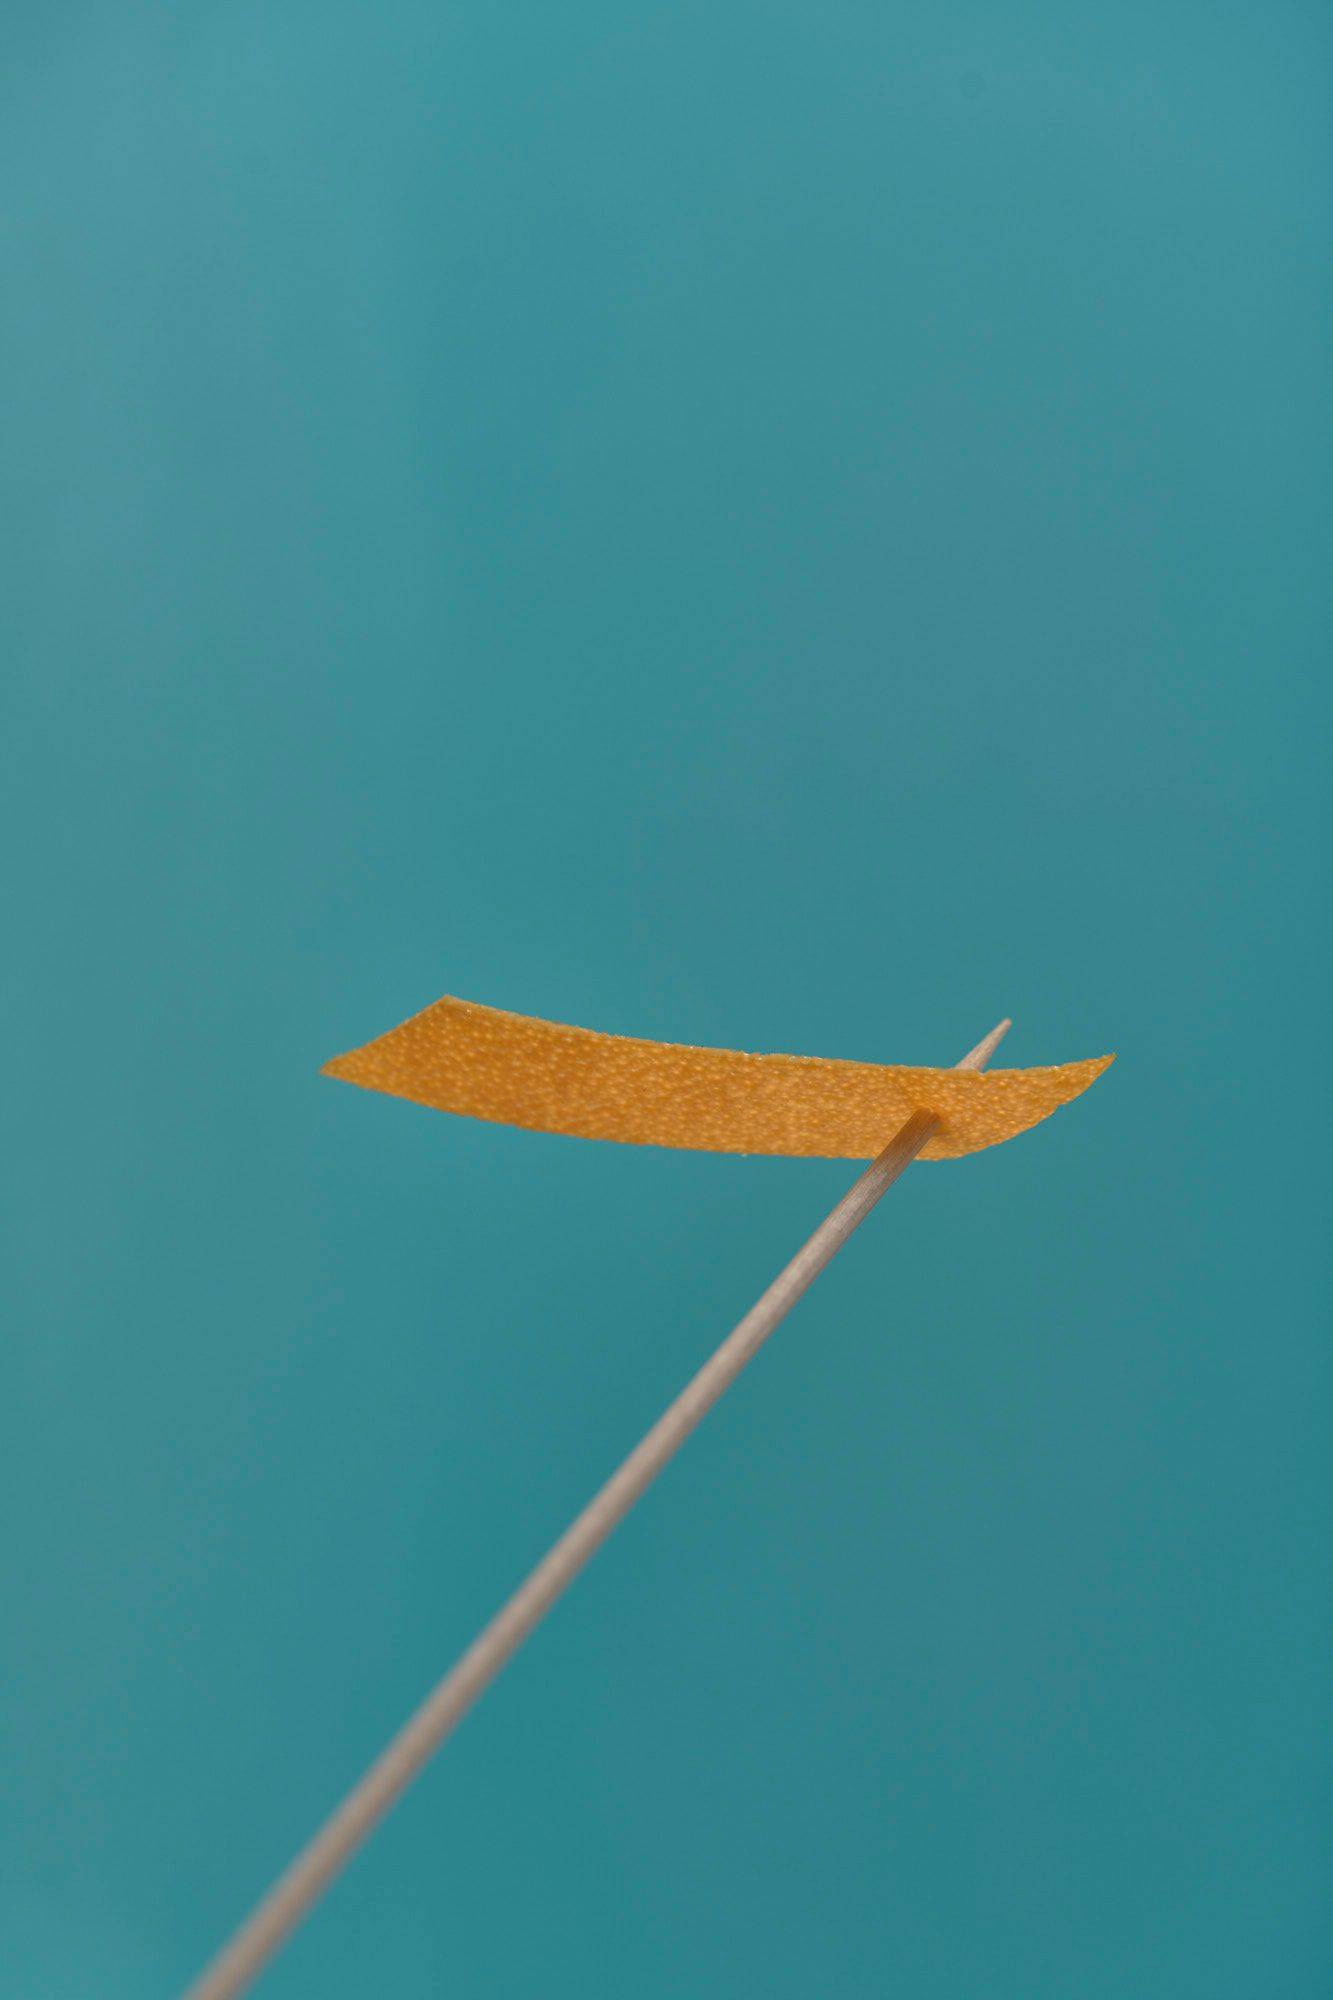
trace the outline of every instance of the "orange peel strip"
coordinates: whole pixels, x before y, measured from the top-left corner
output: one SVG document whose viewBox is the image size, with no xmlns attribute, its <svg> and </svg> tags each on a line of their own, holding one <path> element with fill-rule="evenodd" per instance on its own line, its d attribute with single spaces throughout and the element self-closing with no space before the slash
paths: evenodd
<svg viewBox="0 0 1333 2000">
<path fill-rule="evenodd" d="M 327 1075 L 452 1113 L 568 1136 L 731 1153 L 862 1159 L 874 1157 L 913 1111 L 929 1111 L 942 1123 L 920 1157 L 955 1158 L 1017 1136 L 1084 1091 L 1114 1059 L 1110 1055 L 1051 1067 L 977 1072 L 695 1047 L 593 1032 L 446 996 L 386 1034 L 323 1065 Z"/>
</svg>

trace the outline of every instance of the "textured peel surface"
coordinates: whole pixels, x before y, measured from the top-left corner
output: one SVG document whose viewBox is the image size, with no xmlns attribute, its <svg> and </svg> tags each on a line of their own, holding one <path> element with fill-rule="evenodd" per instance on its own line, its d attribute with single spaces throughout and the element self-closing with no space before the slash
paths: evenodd
<svg viewBox="0 0 1333 2000">
<path fill-rule="evenodd" d="M 941 1123 L 920 1157 L 942 1159 L 972 1153 L 1022 1133 L 1083 1092 L 1114 1059 L 1110 1055 L 1049 1067 L 978 1072 L 778 1054 L 768 1055 L 643 1040 L 550 1022 L 446 996 L 384 1035 L 323 1065 L 325 1074 L 437 1109 L 534 1130 L 620 1142 L 733 1153 L 866 1159 L 874 1157 L 913 1111 L 930 1111 Z"/>
</svg>

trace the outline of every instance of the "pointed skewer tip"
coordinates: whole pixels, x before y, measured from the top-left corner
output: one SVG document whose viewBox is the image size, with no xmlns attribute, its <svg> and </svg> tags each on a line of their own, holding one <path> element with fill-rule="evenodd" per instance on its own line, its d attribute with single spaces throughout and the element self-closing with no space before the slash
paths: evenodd
<svg viewBox="0 0 1333 2000">
<path fill-rule="evenodd" d="M 984 1067 L 999 1044 L 1012 1025 L 1012 1020 L 1006 1017 L 999 1022 L 962 1060 L 956 1067 L 968 1069 L 980 1069 Z"/>
</svg>

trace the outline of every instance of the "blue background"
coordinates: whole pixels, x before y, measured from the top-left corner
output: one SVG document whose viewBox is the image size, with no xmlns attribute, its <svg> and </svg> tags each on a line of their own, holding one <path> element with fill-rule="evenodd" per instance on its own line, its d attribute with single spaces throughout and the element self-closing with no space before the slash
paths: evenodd
<svg viewBox="0 0 1333 2000">
<path fill-rule="evenodd" d="M 321 1080 L 318 1065 L 447 991 L 594 1027 L 709 1043 L 946 1064 L 1010 1011 L 1009 1064 L 1121 1054 L 1090 1097 L 1012 1147 L 910 1175 L 410 1796 L 268 1977 L 272 1997 L 442 1994 L 1220 2000 L 1314 1995 L 1329 1978 L 1331 1396 L 1322 1332 L 1328 938 L 1315 894 L 1328 701 L 1330 17 L 1316 4 L 348 4 L 114 5 L 12 8 L 3 65 L 5 782 L 6 1336 L 3 1413 L 5 1744 L 1 1988 L 7 2000 L 168 1995 L 186 1980 L 522 1572 L 848 1183 L 847 1166 L 623 1151 L 455 1121 Z"/>
</svg>

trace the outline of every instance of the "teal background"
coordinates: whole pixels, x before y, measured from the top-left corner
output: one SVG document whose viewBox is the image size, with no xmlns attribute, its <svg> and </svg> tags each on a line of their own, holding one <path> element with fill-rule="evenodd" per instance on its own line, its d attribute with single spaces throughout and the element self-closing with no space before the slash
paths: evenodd
<svg viewBox="0 0 1333 2000">
<path fill-rule="evenodd" d="M 115 5 L 11 8 L 2 66 L 5 712 L 6 1339 L 0 1433 L 5 1691 L 0 1993 L 15 2000 L 172 1995 L 848 1182 L 847 1166 L 630 1152 L 455 1121 L 321 1080 L 318 1065 L 447 991 L 590 1026 L 709 1043 L 947 1064 L 1007 1011 L 1013 1065 L 1120 1051 L 1091 1096 L 1011 1147 L 908 1176 L 270 1972 L 272 2000 L 374 1995 L 1294 2000 L 1329 1987 L 1331 1390 L 1324 1360 L 1327 934 L 1317 890 L 1328 702 L 1330 16 L 1316 4 L 1031 4 Z"/>
</svg>

